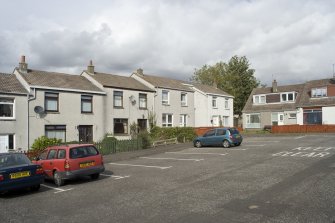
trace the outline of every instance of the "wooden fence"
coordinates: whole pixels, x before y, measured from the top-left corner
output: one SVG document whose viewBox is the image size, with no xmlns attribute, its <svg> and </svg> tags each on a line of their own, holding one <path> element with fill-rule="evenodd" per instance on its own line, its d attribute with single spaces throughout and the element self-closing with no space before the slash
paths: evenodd
<svg viewBox="0 0 335 223">
<path fill-rule="evenodd" d="M 335 133 L 335 125 L 282 125 L 280 126 L 272 126 L 272 128 L 271 132 L 274 133 Z"/>
</svg>

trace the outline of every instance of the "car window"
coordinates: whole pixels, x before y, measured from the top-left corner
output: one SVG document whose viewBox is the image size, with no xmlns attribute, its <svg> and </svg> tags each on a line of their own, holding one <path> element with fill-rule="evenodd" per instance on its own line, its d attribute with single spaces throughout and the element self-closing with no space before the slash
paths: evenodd
<svg viewBox="0 0 335 223">
<path fill-rule="evenodd" d="M 47 159 L 55 159 L 56 158 L 57 150 L 55 149 L 51 149 L 49 152 Z"/>
<path fill-rule="evenodd" d="M 207 132 L 204 134 L 204 137 L 207 137 L 215 135 L 215 130 L 211 130 Z"/>
<path fill-rule="evenodd" d="M 9 167 L 18 165 L 27 164 L 31 164 L 30 160 L 23 154 L 8 154 L 1 156 L 0 161 L 0 167 Z"/>
<path fill-rule="evenodd" d="M 86 149 L 89 155 L 98 155 L 99 154 L 97 150 L 94 146 L 90 146 L 86 147 Z"/>
<path fill-rule="evenodd" d="M 46 150 L 42 152 L 38 157 L 40 160 L 45 160 L 47 156 L 48 152 L 48 150 Z"/>
<path fill-rule="evenodd" d="M 66 158 L 66 150 L 62 149 L 60 149 L 59 151 L 58 149 L 58 153 L 57 157 L 58 159 L 62 159 Z"/>
<path fill-rule="evenodd" d="M 232 135 L 237 134 L 239 134 L 239 131 L 237 129 L 233 128 L 231 129 L 229 129 L 229 130 Z"/>
<path fill-rule="evenodd" d="M 226 130 L 222 129 L 218 129 L 217 131 L 217 135 L 225 135 L 226 134 Z"/>
<path fill-rule="evenodd" d="M 85 157 L 92 156 L 99 154 L 97 150 L 94 146 L 85 146 L 83 147 L 79 147 L 70 149 L 70 158 L 72 159 L 81 158 Z"/>
</svg>

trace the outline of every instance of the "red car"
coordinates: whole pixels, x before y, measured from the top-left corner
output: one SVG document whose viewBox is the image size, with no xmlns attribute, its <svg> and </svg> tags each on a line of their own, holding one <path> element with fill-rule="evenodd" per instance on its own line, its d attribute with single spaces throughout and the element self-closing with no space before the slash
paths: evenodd
<svg viewBox="0 0 335 223">
<path fill-rule="evenodd" d="M 93 179 L 99 178 L 100 173 L 104 171 L 105 169 L 102 156 L 93 144 L 71 144 L 69 145 L 64 145 L 48 147 L 34 162 L 37 164 L 41 165 L 44 171 L 47 178 L 53 179 L 56 185 L 60 186 L 64 185 L 64 181 L 68 179 L 73 179 L 82 176 L 89 176 Z"/>
</svg>

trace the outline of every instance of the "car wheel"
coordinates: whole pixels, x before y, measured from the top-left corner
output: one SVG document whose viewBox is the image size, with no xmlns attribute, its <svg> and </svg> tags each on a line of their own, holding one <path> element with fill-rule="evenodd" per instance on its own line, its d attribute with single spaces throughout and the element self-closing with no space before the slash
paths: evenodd
<svg viewBox="0 0 335 223">
<path fill-rule="evenodd" d="M 56 170 L 54 173 L 54 183 L 57 184 L 55 185 L 59 187 L 63 185 L 64 185 L 64 179 L 62 179 L 60 175 Z"/>
<path fill-rule="evenodd" d="M 39 185 L 35 185 L 31 187 L 31 190 L 34 191 L 38 191 L 40 189 L 40 185 L 38 184 Z"/>
<path fill-rule="evenodd" d="M 100 175 L 101 174 L 98 173 L 90 175 L 91 179 L 94 180 L 98 179 Z"/>
<path fill-rule="evenodd" d="M 224 148 L 229 148 L 230 146 L 230 144 L 228 140 L 224 140 L 222 144 Z"/>
<path fill-rule="evenodd" d="M 202 147 L 202 145 L 200 141 L 196 141 L 195 146 L 195 147 L 200 148 Z"/>
</svg>

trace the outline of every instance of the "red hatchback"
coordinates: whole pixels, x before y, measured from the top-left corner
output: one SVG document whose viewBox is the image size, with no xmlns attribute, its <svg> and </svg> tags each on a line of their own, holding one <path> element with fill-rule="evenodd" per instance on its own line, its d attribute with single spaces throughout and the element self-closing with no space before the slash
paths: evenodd
<svg viewBox="0 0 335 223">
<path fill-rule="evenodd" d="M 34 162 L 37 164 L 41 165 L 44 171 L 47 178 L 53 179 L 57 186 L 62 186 L 65 180 L 70 179 L 76 178 L 82 176 L 89 176 L 93 179 L 99 178 L 100 173 L 104 171 L 105 169 L 102 156 L 93 144 L 72 144 L 70 145 L 64 145 L 48 147 Z"/>
</svg>

